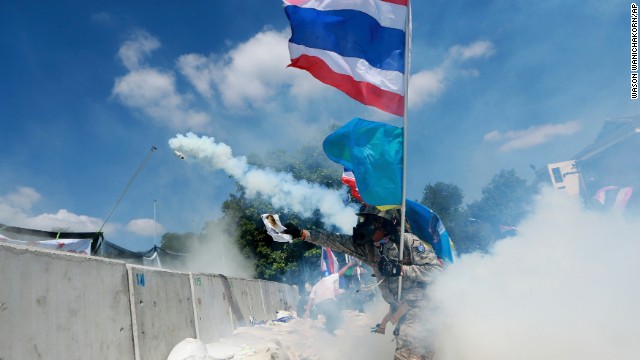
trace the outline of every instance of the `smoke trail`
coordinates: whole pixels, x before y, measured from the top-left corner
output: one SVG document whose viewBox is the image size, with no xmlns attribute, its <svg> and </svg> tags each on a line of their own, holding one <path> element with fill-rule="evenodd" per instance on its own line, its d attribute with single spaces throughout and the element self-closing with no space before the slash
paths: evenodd
<svg viewBox="0 0 640 360">
<path fill-rule="evenodd" d="M 447 360 L 477 359 L 481 360 L 534 359 L 636 359 L 640 353 L 640 328 L 637 324 L 640 319 L 640 286 L 638 280 L 640 265 L 636 257 L 640 252 L 640 222 L 614 213 L 589 212 L 582 209 L 577 201 L 548 189 L 537 202 L 535 212 L 519 225 L 518 235 L 496 243 L 489 254 L 472 254 L 462 257 L 445 271 L 429 289 L 430 295 L 439 309 L 429 313 L 425 322 L 436 323 L 439 358 Z"/>
<path fill-rule="evenodd" d="M 191 132 L 185 135 L 179 134 L 169 140 L 170 147 L 175 151 L 180 151 L 188 158 L 195 158 L 208 163 L 215 169 L 223 170 L 245 188 L 247 196 L 251 198 L 259 194 L 268 199 L 274 207 L 287 209 L 298 213 L 303 216 L 311 216 L 316 209 L 320 212 L 322 220 L 325 224 L 336 226 L 344 232 L 349 232 L 356 221 L 354 209 L 344 205 L 339 191 L 330 189 L 302 180 L 295 180 L 291 174 L 277 172 L 267 169 L 261 169 L 250 165 L 244 156 L 236 157 L 232 156 L 232 149 L 224 143 L 216 143 L 212 137 L 203 136 L 199 137 Z"/>
</svg>

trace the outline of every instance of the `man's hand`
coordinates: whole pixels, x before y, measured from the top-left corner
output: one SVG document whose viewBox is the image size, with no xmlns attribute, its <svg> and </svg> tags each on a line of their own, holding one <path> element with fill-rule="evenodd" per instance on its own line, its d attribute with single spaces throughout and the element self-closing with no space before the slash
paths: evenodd
<svg viewBox="0 0 640 360">
<path fill-rule="evenodd" d="M 302 235 L 302 230 L 292 223 L 289 222 L 283 225 L 286 229 L 281 233 L 290 235 L 294 238 L 301 238 L 303 234 Z"/>
<path fill-rule="evenodd" d="M 390 259 L 383 255 L 380 259 L 378 263 L 378 268 L 382 276 L 389 277 L 397 277 L 401 275 L 401 266 L 398 261 L 394 259 Z"/>
</svg>

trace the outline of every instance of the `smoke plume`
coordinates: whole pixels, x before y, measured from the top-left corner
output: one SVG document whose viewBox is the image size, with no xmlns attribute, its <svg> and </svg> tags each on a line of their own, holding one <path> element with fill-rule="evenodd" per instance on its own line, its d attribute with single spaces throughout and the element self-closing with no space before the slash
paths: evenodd
<svg viewBox="0 0 640 360">
<path fill-rule="evenodd" d="M 488 254 L 470 254 L 462 257 L 445 271 L 428 290 L 436 308 L 428 313 L 424 323 L 433 323 L 439 358 L 446 360 L 473 359 L 518 359 L 522 360 L 535 359 L 638 359 L 640 331 L 637 324 L 640 319 L 640 286 L 638 282 L 640 243 L 636 237 L 640 232 L 640 222 L 617 213 L 592 212 L 583 210 L 577 200 L 547 189 L 536 203 L 536 212 L 518 226 L 518 235 L 498 242 Z"/>
<path fill-rule="evenodd" d="M 333 225 L 345 232 L 350 232 L 352 227 L 355 223 L 355 210 L 344 204 L 339 192 L 307 181 L 294 179 L 291 174 L 278 172 L 267 169 L 261 169 L 248 164 L 245 156 L 234 157 L 231 148 L 223 143 L 216 143 L 212 137 L 203 136 L 199 137 L 191 132 L 185 135 L 179 134 L 169 140 L 169 145 L 173 150 L 182 152 L 187 159 L 194 159 L 205 162 L 217 170 L 222 170 L 232 177 L 246 189 L 247 196 L 251 198 L 260 195 L 269 200 L 275 208 L 283 208 L 297 213 L 303 216 L 311 216 L 315 210 L 319 211 L 323 222 L 328 225 Z"/>
</svg>

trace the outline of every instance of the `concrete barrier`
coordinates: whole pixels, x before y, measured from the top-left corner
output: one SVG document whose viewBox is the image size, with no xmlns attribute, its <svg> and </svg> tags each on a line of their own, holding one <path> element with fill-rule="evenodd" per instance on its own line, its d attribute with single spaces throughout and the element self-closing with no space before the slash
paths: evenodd
<svg viewBox="0 0 640 360">
<path fill-rule="evenodd" d="M 133 359 L 132 325 L 126 267 L 123 262 L 93 258 L 85 255 L 79 255 L 0 244 L 0 359 Z"/>
<path fill-rule="evenodd" d="M 229 288 L 231 296 L 229 299 L 229 304 L 231 309 L 232 321 L 234 328 L 250 325 L 250 319 L 253 318 L 259 320 L 267 320 L 262 301 L 262 296 L 260 292 L 260 283 L 256 280 L 248 280 L 236 278 L 227 278 Z"/>
<path fill-rule="evenodd" d="M 259 321 L 273 320 L 277 310 L 294 310 L 298 298 L 297 287 L 266 281 L 230 278 L 221 275 L 177 272 L 129 264 L 119 261 L 0 243 L 0 360 L 23 359 L 166 359 L 172 348 L 186 337 L 197 338 L 208 344 L 230 334 L 238 327 L 249 325 L 251 316 Z"/>
<path fill-rule="evenodd" d="M 278 283 L 261 280 L 263 299 L 268 314 L 276 314 L 276 312 L 280 310 L 291 311 L 295 311 L 297 306 L 298 296 L 297 291 L 297 287 Z M 292 296 L 294 289 L 296 291 L 295 296 Z"/>
<path fill-rule="evenodd" d="M 205 343 L 215 342 L 219 339 L 232 333 L 234 329 L 229 300 L 231 295 L 228 283 L 224 276 L 198 273 L 193 273 L 192 278 L 194 303 L 196 318 L 196 328 L 198 332 L 198 338 Z"/>
<path fill-rule="evenodd" d="M 189 274 L 134 265 L 126 265 L 129 272 L 129 286 L 131 298 L 131 311 L 134 322 L 133 330 L 136 359 L 144 360 L 149 359 L 153 360 L 166 358 L 174 346 L 185 338 L 196 338 L 195 320 Z"/>
</svg>

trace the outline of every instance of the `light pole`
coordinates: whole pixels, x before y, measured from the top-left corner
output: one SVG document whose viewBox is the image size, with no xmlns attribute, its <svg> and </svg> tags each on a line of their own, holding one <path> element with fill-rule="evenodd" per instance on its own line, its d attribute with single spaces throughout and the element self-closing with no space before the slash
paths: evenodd
<svg viewBox="0 0 640 360">
<path fill-rule="evenodd" d="M 154 225 L 153 223 L 154 229 L 154 247 L 158 246 L 157 245 L 156 238 L 156 201 L 154 198 L 153 205 L 153 215 Z"/>
</svg>

